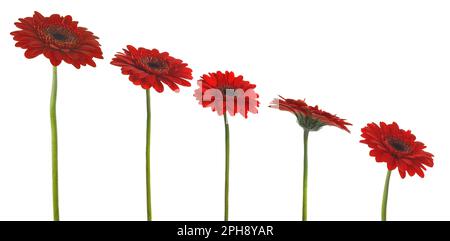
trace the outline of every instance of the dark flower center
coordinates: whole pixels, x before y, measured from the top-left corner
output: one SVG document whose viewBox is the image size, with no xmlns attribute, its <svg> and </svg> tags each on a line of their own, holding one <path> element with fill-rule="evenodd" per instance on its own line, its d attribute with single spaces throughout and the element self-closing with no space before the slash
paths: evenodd
<svg viewBox="0 0 450 241">
<path fill-rule="evenodd" d="M 410 151 L 408 150 L 410 149 L 409 145 L 400 140 L 393 138 L 389 138 L 388 140 L 388 144 L 394 149 L 397 151 L 402 152 Z"/>
<path fill-rule="evenodd" d="M 152 71 L 158 73 L 167 73 L 169 69 L 169 66 L 167 62 L 158 58 L 150 57 L 151 58 L 146 58 L 142 60 L 142 63 Z"/>
<path fill-rule="evenodd" d="M 55 26 L 53 27 L 49 27 L 47 31 L 47 32 L 53 40 L 63 42 L 67 42 L 73 40 L 74 38 L 73 34 L 72 34 L 66 29 L 59 27 Z"/>
<path fill-rule="evenodd" d="M 50 33 L 53 37 L 53 38 L 59 41 L 64 41 L 68 39 L 68 37 L 62 33 L 56 32 L 52 33 Z"/>
<path fill-rule="evenodd" d="M 151 62 L 147 63 L 147 66 L 153 69 L 157 69 L 157 70 L 165 68 L 165 67 L 164 63 L 160 62 Z"/>
<path fill-rule="evenodd" d="M 70 30 L 65 28 L 61 26 L 49 26 L 39 33 L 41 37 L 42 40 L 47 43 L 50 47 L 58 49 L 69 49 L 77 47 L 79 42 L 77 35 Z"/>
</svg>

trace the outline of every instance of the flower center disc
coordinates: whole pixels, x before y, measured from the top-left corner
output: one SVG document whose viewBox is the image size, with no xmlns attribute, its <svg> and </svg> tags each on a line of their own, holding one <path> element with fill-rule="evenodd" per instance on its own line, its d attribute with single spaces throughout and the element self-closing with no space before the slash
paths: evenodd
<svg viewBox="0 0 450 241">
<path fill-rule="evenodd" d="M 164 68 L 164 65 L 162 63 L 156 62 L 151 62 L 147 64 L 150 68 L 155 69 L 160 69 Z"/>
<path fill-rule="evenodd" d="M 67 36 L 63 34 L 58 32 L 53 32 L 55 33 L 50 33 L 54 39 L 60 41 L 64 41 L 68 39 L 68 37 Z"/>
<path fill-rule="evenodd" d="M 78 39 L 76 35 L 69 30 L 59 26 L 50 26 L 45 29 L 45 30 L 41 32 L 41 38 L 50 46 L 57 49 L 68 49 L 76 47 L 78 44 Z"/>
<path fill-rule="evenodd" d="M 410 148 L 409 147 L 407 144 L 400 140 L 392 138 L 389 138 L 388 140 L 388 144 L 394 149 L 397 151 L 401 152 L 405 152 L 409 151 Z"/>
<path fill-rule="evenodd" d="M 169 67 L 166 61 L 154 58 L 150 58 L 148 59 L 143 61 L 145 66 L 149 68 L 152 71 L 158 73 L 167 73 L 169 69 Z"/>
</svg>

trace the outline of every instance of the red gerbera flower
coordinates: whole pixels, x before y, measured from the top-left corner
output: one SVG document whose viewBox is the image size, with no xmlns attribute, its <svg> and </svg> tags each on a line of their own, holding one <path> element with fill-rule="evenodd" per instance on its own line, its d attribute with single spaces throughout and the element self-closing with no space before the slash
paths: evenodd
<svg viewBox="0 0 450 241">
<path fill-rule="evenodd" d="M 411 176 L 416 174 L 423 178 L 424 174 L 423 170 L 427 170 L 425 166 L 432 167 L 433 165 L 433 155 L 425 151 L 426 146 L 421 142 L 416 141 L 416 137 L 412 134 L 410 130 L 406 131 L 399 128 L 398 124 L 395 122 L 389 125 L 381 121 L 379 126 L 372 122 L 362 129 L 362 133 L 361 137 L 364 138 L 360 142 L 368 145 L 372 150 L 370 152 L 370 156 L 374 156 L 377 162 L 386 162 L 389 170 L 394 170 L 397 166 L 401 177 L 405 179 L 406 172 Z"/>
<path fill-rule="evenodd" d="M 49 17 L 42 16 L 39 12 L 35 12 L 33 17 L 20 18 L 15 24 L 20 30 L 11 33 L 17 42 L 15 47 L 26 49 L 25 56 L 30 59 L 42 54 L 49 59 L 53 66 L 58 66 L 64 60 L 66 63 L 71 64 L 77 68 L 81 66 L 89 65 L 95 67 L 96 65 L 92 58 L 102 59 L 102 53 L 98 39 L 92 32 L 83 27 L 79 27 L 77 21 L 73 21 L 71 15 L 61 16 L 55 13 Z"/>
<path fill-rule="evenodd" d="M 299 125 L 308 130 L 315 131 L 319 130 L 322 127 L 328 125 L 335 126 L 348 132 L 350 132 L 346 125 L 353 125 L 338 117 L 329 113 L 319 109 L 318 106 L 310 106 L 303 100 L 286 99 L 280 96 L 280 99 L 277 98 L 272 101 L 270 107 L 279 109 L 283 111 L 287 111 L 294 114 L 297 118 Z"/>
<path fill-rule="evenodd" d="M 280 98 L 276 98 L 270 103 L 269 107 L 292 113 L 296 116 L 298 124 L 303 128 L 303 151 L 304 155 L 303 162 L 304 160 L 303 169 L 303 179 L 302 220 L 306 222 L 307 217 L 308 175 L 308 140 L 310 131 L 317 131 L 327 125 L 335 126 L 348 132 L 350 132 L 346 125 L 352 125 L 341 118 L 319 109 L 318 106 L 310 106 L 303 100 L 286 99 L 280 96 Z"/>
<path fill-rule="evenodd" d="M 146 90 L 147 118 L 146 147 L 146 181 L 147 203 L 147 218 L 150 222 L 152 219 L 150 173 L 150 156 L 151 118 L 150 89 L 152 87 L 158 92 L 163 92 L 164 88 L 163 83 L 176 92 L 180 91 L 178 85 L 187 86 L 192 85 L 186 79 L 192 79 L 192 70 L 186 66 L 188 65 L 180 60 L 172 57 L 166 52 L 161 53 L 155 49 L 150 50 L 145 48 L 138 48 L 138 49 L 128 44 L 127 49 L 123 49 L 125 53 L 117 53 L 111 62 L 112 65 L 119 66 L 124 75 L 129 75 L 129 80 L 136 85 L 139 85 Z"/>
<path fill-rule="evenodd" d="M 232 117 L 237 113 L 239 113 L 247 119 L 248 112 L 257 113 L 257 107 L 259 106 L 258 95 L 253 89 L 257 86 L 247 81 L 245 81 L 241 75 L 237 76 L 231 71 L 226 71 L 225 73 L 218 71 L 219 72 L 206 74 L 202 76 L 198 83 L 199 88 L 196 90 L 194 95 L 201 105 L 206 108 L 209 107 L 220 115 L 222 115 L 227 111 Z"/>
<path fill-rule="evenodd" d="M 149 89 L 152 87 L 158 92 L 162 92 L 164 88 L 162 83 L 166 84 L 171 89 L 176 92 L 180 91 L 178 85 L 190 87 L 192 85 L 187 80 L 192 80 L 192 70 L 186 66 L 189 66 L 181 60 L 172 57 L 166 52 L 161 53 L 156 49 L 151 50 L 144 48 L 136 48 L 128 44 L 127 49 L 123 49 L 125 53 L 117 53 L 110 64 L 121 67 L 123 75 L 129 75 L 129 80 L 136 85 L 140 85 L 145 89 Z"/>
<path fill-rule="evenodd" d="M 223 116 L 225 131 L 225 191 L 224 220 L 228 222 L 229 192 L 229 181 L 230 145 L 229 126 L 227 112 L 232 116 L 238 113 L 247 118 L 248 112 L 257 113 L 257 107 L 259 106 L 258 95 L 254 90 L 256 86 L 247 81 L 245 81 L 241 75 L 237 76 L 231 71 L 227 71 L 224 73 L 220 71 L 213 73 L 205 74 L 197 81 L 199 88 L 195 90 L 194 96 L 199 102 L 199 104 L 206 108 L 211 107 L 212 110 L 217 112 L 219 116 Z"/>
</svg>

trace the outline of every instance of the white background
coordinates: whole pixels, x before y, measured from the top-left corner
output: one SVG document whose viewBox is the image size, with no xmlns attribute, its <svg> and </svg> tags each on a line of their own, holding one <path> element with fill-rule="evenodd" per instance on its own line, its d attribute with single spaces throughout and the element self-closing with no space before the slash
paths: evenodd
<svg viewBox="0 0 450 241">
<path fill-rule="evenodd" d="M 369 148 L 359 143 L 361 126 L 373 121 L 397 121 L 402 128 L 411 129 L 435 156 L 435 166 L 427 171 L 424 180 L 417 176 L 401 179 L 396 171 L 392 176 L 388 212 L 389 220 L 450 220 L 449 109 L 448 83 L 450 76 L 450 1 L 297 1 L 214 1 L 210 0 L 150 1 L 31 1 L 17 0 L 0 2 L 0 47 L 1 51 L 0 104 L 0 220 L 52 220 L 49 102 L 51 83 L 51 65 L 43 55 L 29 61 L 23 56 L 24 50 L 15 47 L 10 32 L 16 30 L 14 23 L 18 18 L 29 16 L 36 10 L 47 16 L 53 13 L 68 14 L 99 36 L 105 59 L 97 61 L 98 68 L 85 67 L 79 70 L 64 63 L 59 69 L 58 117 L 60 154 L 60 207 L 62 220 L 145 220 L 145 92 L 121 74 L 119 68 L 109 64 L 113 55 L 128 44 L 166 51 L 190 64 L 196 81 L 202 73 L 220 70 L 232 70 L 256 84 L 261 103 L 258 115 L 230 118 L 231 142 L 230 220 L 299 220 L 301 213 L 302 135 L 293 115 L 267 108 L 269 101 L 280 94 L 286 97 L 304 99 L 354 123 L 351 134 L 330 126 L 310 135 L 309 220 L 379 220 L 381 199 L 386 167 L 368 156 Z M 152 90 L 152 188 L 154 220 L 223 220 L 224 142 L 223 118 L 197 104 L 191 87 L 174 94 L 167 88 L 161 95 Z"/>
</svg>

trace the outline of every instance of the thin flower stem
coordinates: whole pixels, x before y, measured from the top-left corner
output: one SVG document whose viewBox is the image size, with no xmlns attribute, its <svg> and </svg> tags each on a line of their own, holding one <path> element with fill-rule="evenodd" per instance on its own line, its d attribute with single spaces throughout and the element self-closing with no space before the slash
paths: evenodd
<svg viewBox="0 0 450 241">
<path fill-rule="evenodd" d="M 59 221 L 59 206 L 58 183 L 58 152 L 57 129 L 56 109 L 57 91 L 57 67 L 53 65 L 53 75 L 51 95 L 50 106 L 50 114 L 51 128 L 52 150 L 52 181 L 53 203 L 53 213 L 54 221 Z"/>
<path fill-rule="evenodd" d="M 226 111 L 224 114 L 225 135 L 225 209 L 224 220 L 228 222 L 228 215 L 229 197 L 229 156 L 230 152 L 229 139 L 229 126 Z"/>
<path fill-rule="evenodd" d="M 303 138 L 304 150 L 304 154 L 303 173 L 303 196 L 302 215 L 302 219 L 303 221 L 307 221 L 307 196 L 308 176 L 308 142 L 309 130 L 305 129 L 304 128 Z"/>
<path fill-rule="evenodd" d="M 150 150 L 151 128 L 151 109 L 150 94 L 150 90 L 148 89 L 146 90 L 147 110 L 147 121 L 146 142 L 146 188 L 147 210 L 147 219 L 148 221 L 152 221 L 151 197 L 151 189 L 150 168 Z"/>
<path fill-rule="evenodd" d="M 381 213 L 382 221 L 386 221 L 387 213 L 387 205 L 388 197 L 389 187 L 391 172 L 391 170 L 388 170 L 386 176 L 384 188 L 382 204 L 382 208 Z"/>
</svg>

